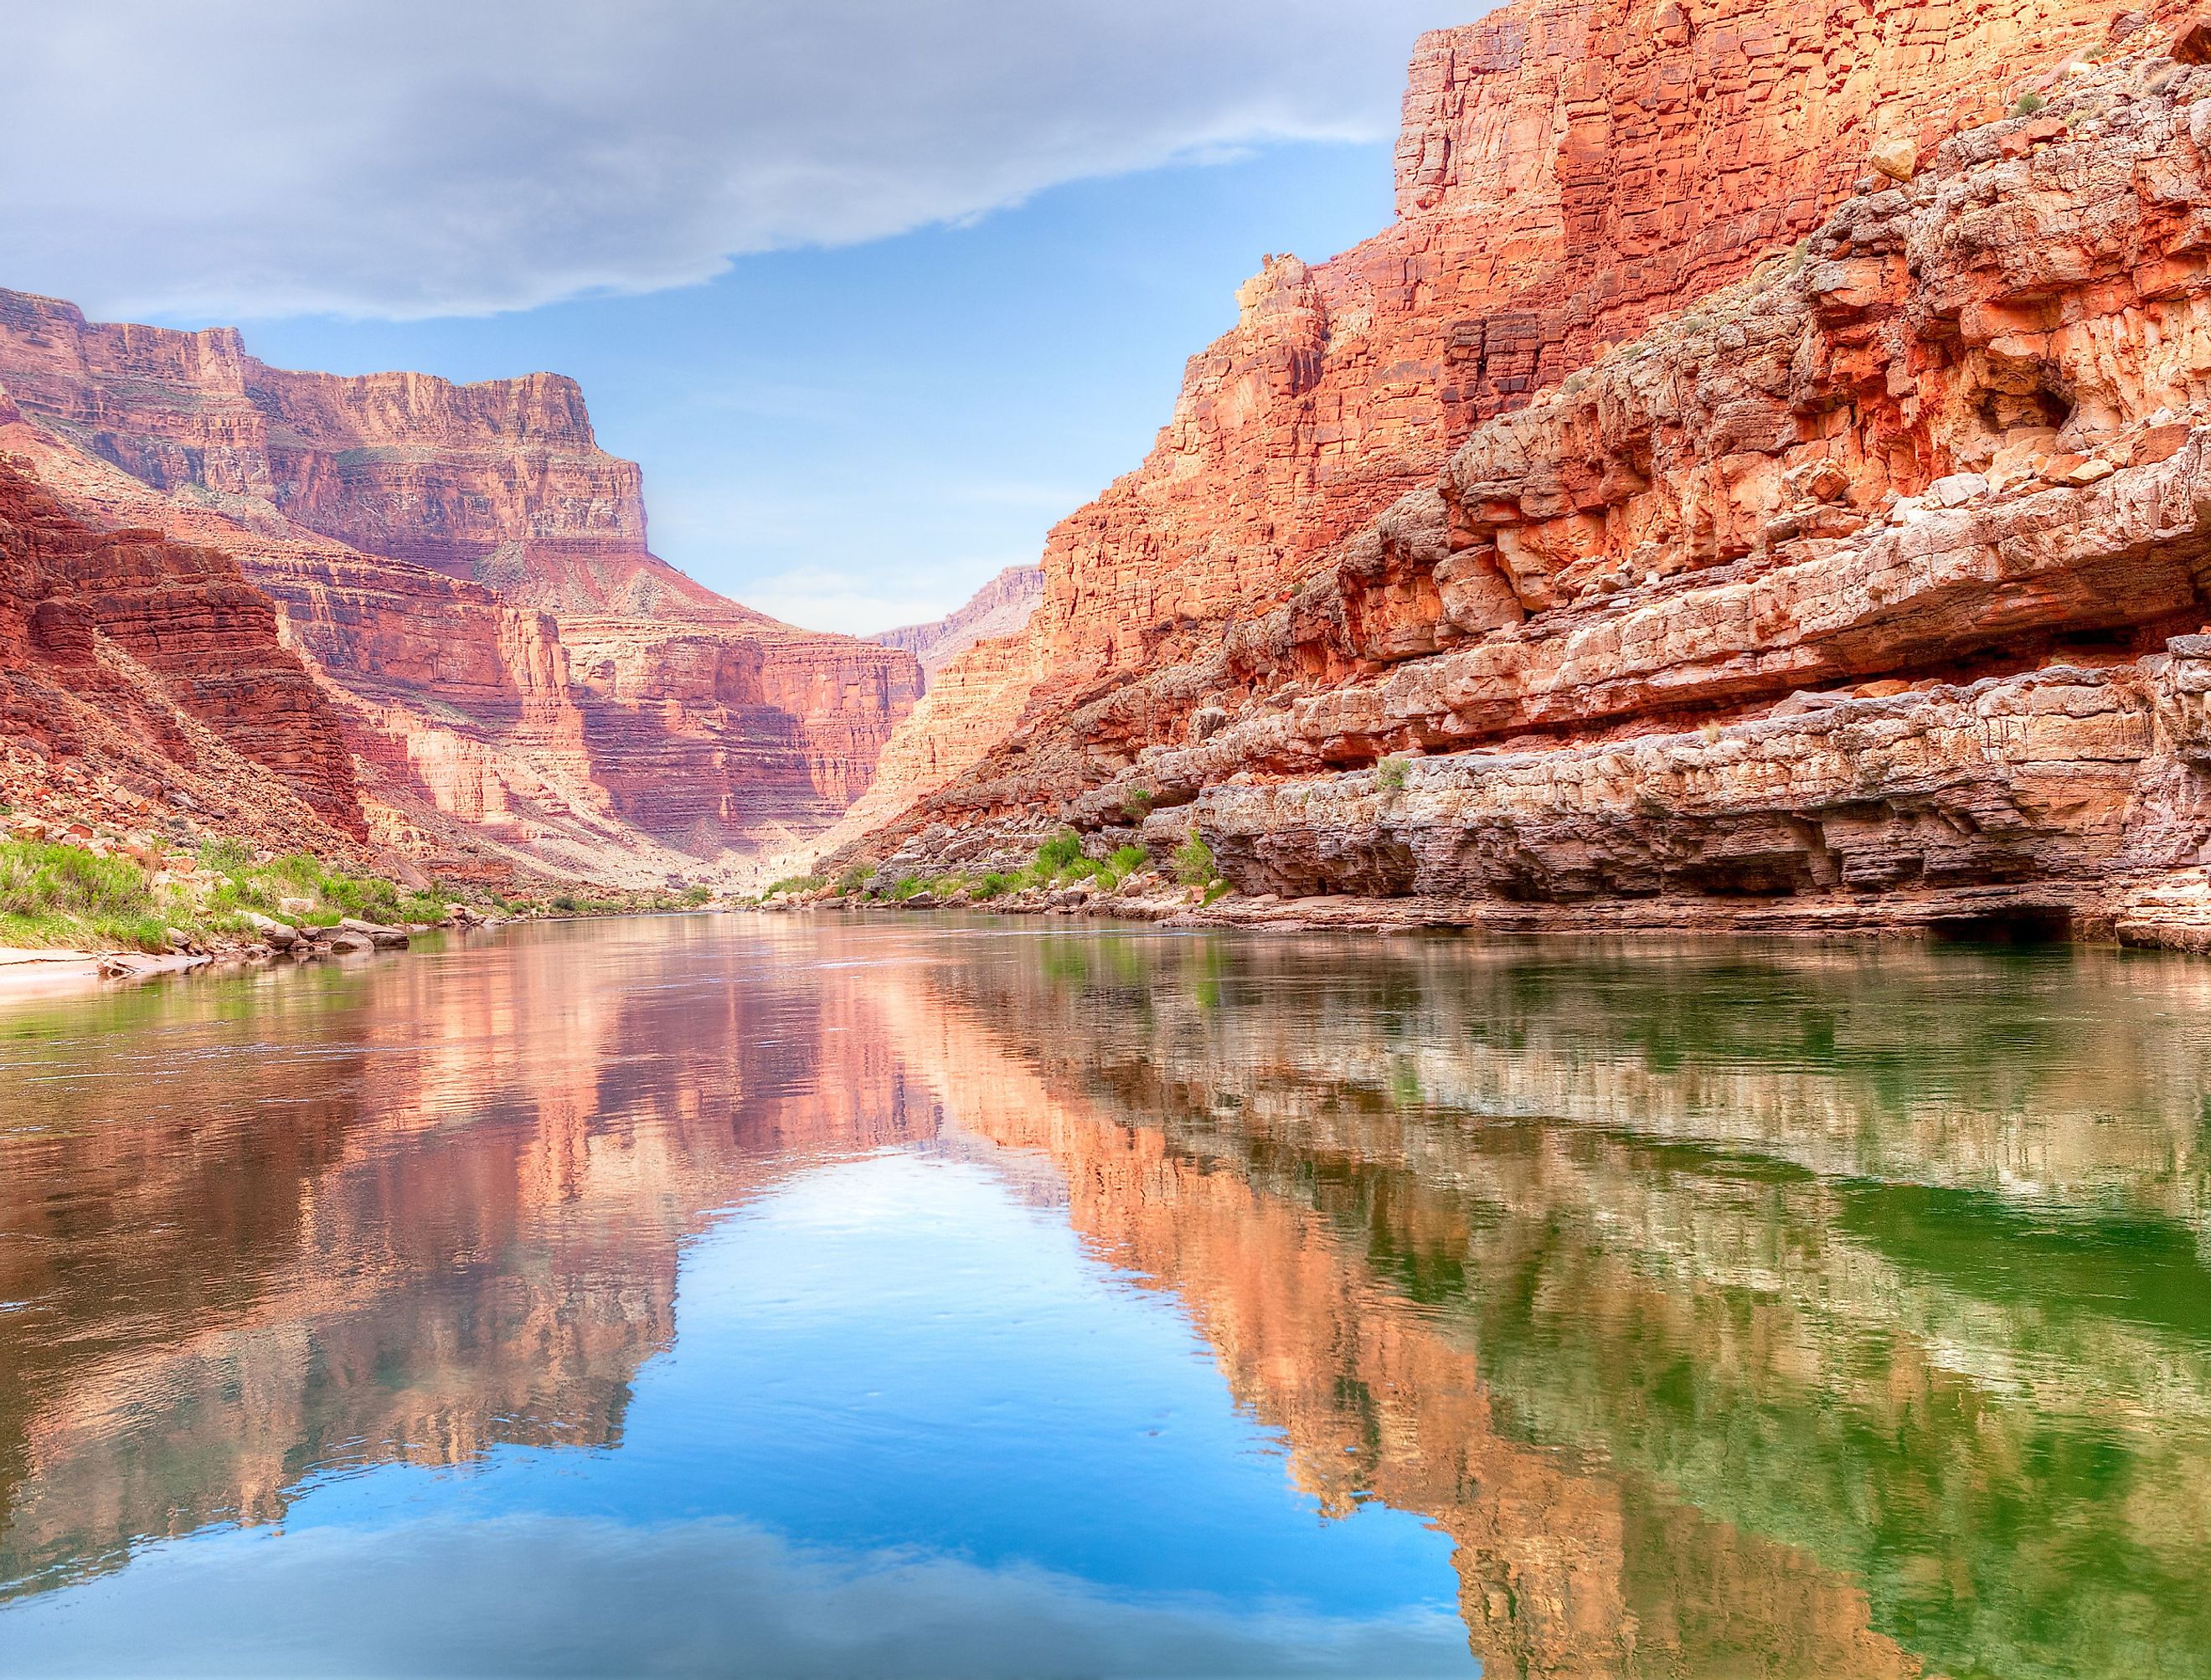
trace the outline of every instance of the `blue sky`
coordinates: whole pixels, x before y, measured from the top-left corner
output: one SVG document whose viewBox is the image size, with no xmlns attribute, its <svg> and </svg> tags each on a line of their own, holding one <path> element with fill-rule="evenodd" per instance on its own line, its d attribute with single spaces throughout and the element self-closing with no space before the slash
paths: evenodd
<svg viewBox="0 0 2211 1680">
<path fill-rule="evenodd" d="M 1021 208 L 857 246 L 748 256 L 712 282 L 638 297 L 600 298 L 488 317 L 389 323 L 314 317 L 245 321 L 248 348 L 274 364 L 354 373 L 401 366 L 465 381 L 552 368 L 582 381 L 603 446 L 644 463 L 651 539 L 657 552 L 713 587 L 807 627 L 863 633 L 946 612 L 1003 565 L 1035 562 L 1049 526 L 1139 461 L 1170 410 L 1185 358 L 1235 322 L 1234 288 L 1270 250 L 1324 257 L 1385 225 L 1390 215 L 1390 149 L 1378 144 L 1305 143 L 1272 146 L 1233 163 L 1172 167 L 1052 189 Z"/>
<path fill-rule="evenodd" d="M 863 633 L 948 610 L 1001 566 L 1035 559 L 1048 525 L 1139 460 L 1168 411 L 1184 359 L 1233 321 L 1233 290 L 1269 251 L 1324 258 L 1384 226 L 1402 76 L 1418 31 L 1478 16 L 1476 0 L 212 0 L 185 9 L 160 0 L 17 0 L 0 93 L 21 144 L 0 183 L 0 284 L 73 299 L 96 318 L 244 325 L 251 349 L 274 364 L 353 373 L 406 367 L 463 380 L 553 369 L 582 381 L 605 446 L 643 463 L 655 548 L 706 582 L 801 624 Z"/>
</svg>

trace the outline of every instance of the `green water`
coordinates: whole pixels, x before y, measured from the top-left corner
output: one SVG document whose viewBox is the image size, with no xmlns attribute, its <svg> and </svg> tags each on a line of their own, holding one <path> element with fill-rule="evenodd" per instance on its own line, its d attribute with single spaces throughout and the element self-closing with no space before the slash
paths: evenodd
<svg viewBox="0 0 2211 1680">
<path fill-rule="evenodd" d="M 0 1670 L 53 1671 L 1444 1671 L 1586 1675 L 2206 1676 L 2211 1658 L 2211 962 L 2116 953 L 1166 934 L 943 917 L 807 921 L 697 918 L 536 930 L 366 964 L 16 1008 L 0 1029 Z"/>
</svg>

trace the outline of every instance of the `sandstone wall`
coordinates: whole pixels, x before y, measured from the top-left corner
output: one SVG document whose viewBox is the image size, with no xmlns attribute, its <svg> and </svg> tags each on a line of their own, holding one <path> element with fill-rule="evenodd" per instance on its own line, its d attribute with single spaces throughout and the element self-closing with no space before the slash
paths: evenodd
<svg viewBox="0 0 2211 1680">
<path fill-rule="evenodd" d="M 1127 670 L 1089 679 L 1079 639 L 1114 617 L 1098 597 L 1063 619 L 1021 729 L 877 840 L 913 864 L 996 817 L 1051 812 L 1113 839 L 1130 794 L 1152 794 L 1154 845 L 1195 826 L 1247 894 L 1418 896 L 1453 920 L 1857 927 L 1967 921 L 2005 908 L 2109 928 L 2143 923 L 2146 892 L 2173 937 L 2198 940 L 2202 882 L 2178 893 L 2211 829 L 2196 721 L 2211 555 L 2211 243 L 2205 70 L 2173 61 L 2171 30 L 2124 18 L 2094 58 L 2060 56 L 2035 77 L 2048 107 L 1978 122 L 1995 82 L 1963 82 L 2078 27 L 2073 14 L 2025 18 L 2002 40 L 1962 24 L 1941 58 L 1911 59 L 1939 9 L 1897 8 L 1871 57 L 1847 30 L 1771 185 L 1790 219 L 1841 164 L 1849 135 L 1881 156 L 1816 222 L 1727 285 L 1467 431 L 1446 461 L 1276 579 L 1278 593 L 1208 628 L 1195 608 Z M 1413 211 L 1475 224 L 1564 171 L 1570 147 L 1530 176 L 1500 124 L 1526 100 L 1538 44 L 1585 15 L 1568 9 L 1430 39 L 1410 102 Z M 1626 273 L 1600 289 L 1631 318 L 1657 283 L 1602 240 L 1571 243 Z M 1832 107 L 1865 64 L 1899 79 L 1895 94 L 1852 127 Z M 1742 102 L 1714 86 L 1699 132 L 1716 168 L 1730 155 L 1711 137 Z M 1718 274 L 1687 239 L 1667 259 L 1684 286 Z M 1257 312 L 1318 283 L 1277 264 Z M 1723 167 L 1698 216 L 1752 191 Z M 1590 49 L 1581 76 L 1614 77 L 1632 57 Z M 1300 513 L 1283 530 L 1325 536 L 1335 523 Z"/>
<path fill-rule="evenodd" d="M 928 679 L 978 642 L 1016 635 L 1025 629 L 1044 593 L 1045 575 L 1040 567 L 1014 566 L 1004 568 L 957 610 L 940 620 L 878 633 L 867 640 L 915 653 Z"/>
<path fill-rule="evenodd" d="M 1423 37 L 1414 56 L 1397 160 L 1400 221 L 1385 233 L 1324 264 L 1273 257 L 1239 295 L 1239 325 L 1190 361 L 1174 413 L 1144 464 L 1053 532 L 1040 625 L 1056 676 L 1142 669 L 1185 646 L 1192 629 L 1251 603 L 1279 602 L 1326 549 L 1433 472 L 1471 428 L 1810 233 L 1858 175 L 1876 142 L 1898 137 L 1925 147 L 1962 121 L 1997 116 L 2014 76 L 2104 42 L 2112 8 L 2067 0 L 1867 6 L 1848 0 L 1778 8 L 1757 0 L 1541 0 Z"/>
<path fill-rule="evenodd" d="M 574 382 L 548 374 L 465 386 L 408 373 L 345 379 L 272 369 L 245 355 L 238 334 L 88 324 L 71 305 L 0 292 L 0 385 L 12 399 L 4 431 L 57 495 L 88 521 L 143 524 L 229 549 L 283 610 L 283 635 L 318 671 L 343 719 L 379 837 L 451 874 L 538 868 L 639 885 L 710 870 L 744 871 L 757 855 L 827 828 L 867 786 L 885 739 L 920 693 L 918 668 L 906 651 L 792 629 L 703 589 L 649 553 L 638 467 L 599 451 Z"/>
</svg>

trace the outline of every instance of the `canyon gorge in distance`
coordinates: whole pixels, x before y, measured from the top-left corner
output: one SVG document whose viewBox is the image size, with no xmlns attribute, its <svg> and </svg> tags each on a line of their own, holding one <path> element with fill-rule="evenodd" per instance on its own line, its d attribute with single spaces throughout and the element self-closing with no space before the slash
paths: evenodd
<svg viewBox="0 0 2211 1680">
<path fill-rule="evenodd" d="M 1174 415 L 1144 464 L 1056 526 L 1039 567 L 1011 567 L 950 618 L 861 640 L 794 630 L 692 583 L 648 549 L 640 472 L 598 449 L 579 389 L 554 374 L 464 386 L 407 373 L 340 379 L 267 367 L 232 333 L 92 324 L 65 303 L 0 296 L 0 466 L 90 530 L 141 529 L 231 556 L 336 717 L 356 773 L 339 827 L 399 869 L 445 880 L 735 888 L 869 871 L 967 899 L 1070 825 L 1093 857 L 1141 846 L 1158 882 L 1195 840 L 1227 889 L 1204 917 L 1542 927 L 1899 931 L 2014 925 L 2192 947 L 2211 937 L 2200 700 L 2211 660 L 2196 483 L 2210 209 L 2184 11 L 2071 5 L 1681 6 L 1512 5 L 1419 43 L 1405 99 L 1393 227 L 1322 264 L 1273 257 L 1239 294 L 1239 324 L 1190 363 Z M 43 772 L 76 737 L 41 725 L 8 769 L 75 819 Z M 165 776 L 143 751 L 116 786 L 140 814 L 162 809 Z M 1149 917 L 1193 913 L 1176 892 L 1126 893 L 1114 908 Z"/>
<path fill-rule="evenodd" d="M 30 0 L 10 99 L 48 149 L 0 186 L 0 1674 L 113 1675 L 1482 1676 L 1487 1680 L 2211 1680 L 2211 6 L 2190 0 L 943 0 L 914 18 L 839 0 L 240 3 L 223 52 L 175 19 Z M 1238 197 L 1272 239 L 1202 307 L 1190 278 Z M 147 183 L 180 120 L 227 109 L 221 165 Z M 98 122 L 63 135 L 42 90 L 99 64 Z M 1320 213 L 1344 155 L 1377 172 Z"/>
</svg>

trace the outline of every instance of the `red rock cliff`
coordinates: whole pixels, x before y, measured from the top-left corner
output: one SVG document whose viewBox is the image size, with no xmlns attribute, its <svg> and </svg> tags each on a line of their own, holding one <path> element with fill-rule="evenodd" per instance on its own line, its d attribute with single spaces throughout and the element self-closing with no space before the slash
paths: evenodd
<svg viewBox="0 0 2211 1680">
<path fill-rule="evenodd" d="M 337 717 L 297 657 L 279 643 L 276 610 L 227 555 L 167 542 L 154 530 L 94 532 L 68 517 L 51 496 L 15 469 L 0 465 L 0 713 L 5 719 L 11 792 L 26 779 L 41 782 L 57 759 L 147 801 L 208 808 L 253 834 L 283 840 L 313 839 L 320 824 L 358 840 L 366 832 Z"/>
<path fill-rule="evenodd" d="M 865 789 L 885 738 L 920 693 L 919 671 L 906 652 L 791 628 L 713 594 L 649 553 L 638 467 L 599 451 L 576 385 L 553 374 L 463 386 L 413 373 L 343 378 L 271 369 L 245 354 L 237 333 L 89 324 L 67 303 L 0 292 L 0 379 L 18 411 L 7 434 L 69 506 L 92 521 L 143 523 L 231 549 L 283 609 L 286 636 L 327 680 L 368 785 L 381 837 L 454 868 L 470 858 L 640 882 L 728 865 L 826 828 Z"/>
<path fill-rule="evenodd" d="M 1039 626 L 1056 676 L 1144 668 L 1186 644 L 1188 629 L 1250 603 L 1281 600 L 1324 551 L 1434 472 L 1473 428 L 1809 233 L 1860 174 L 1877 139 L 1932 140 L 1966 116 L 1995 117 L 2009 77 L 2103 41 L 2112 7 L 2068 0 L 1866 5 L 1849 0 L 1776 8 L 1760 0 L 1532 0 L 1419 41 L 1397 155 L 1398 222 L 1370 241 L 1317 266 L 1277 256 L 1239 292 L 1238 326 L 1190 361 L 1174 413 L 1144 464 L 1052 533 Z"/>
<path fill-rule="evenodd" d="M 1781 13 L 1647 5 L 1522 7 L 1422 42 L 1399 160 L 1403 221 L 1322 269 L 1271 258 L 1233 334 L 1199 360 L 1151 460 L 1055 533 L 1035 634 L 1041 675 L 984 760 L 877 838 L 909 870 L 972 859 L 1045 819 L 1112 833 L 1137 808 L 1156 852 L 1194 827 L 1248 893 L 1415 898 L 1436 917 L 1505 925 L 1869 926 L 2021 915 L 2197 940 L 2202 882 L 2179 878 L 2211 833 L 2197 760 L 2210 526 L 2200 514 L 2208 183 L 2197 69 L 2167 21 L 2063 5 Z"/>
</svg>

